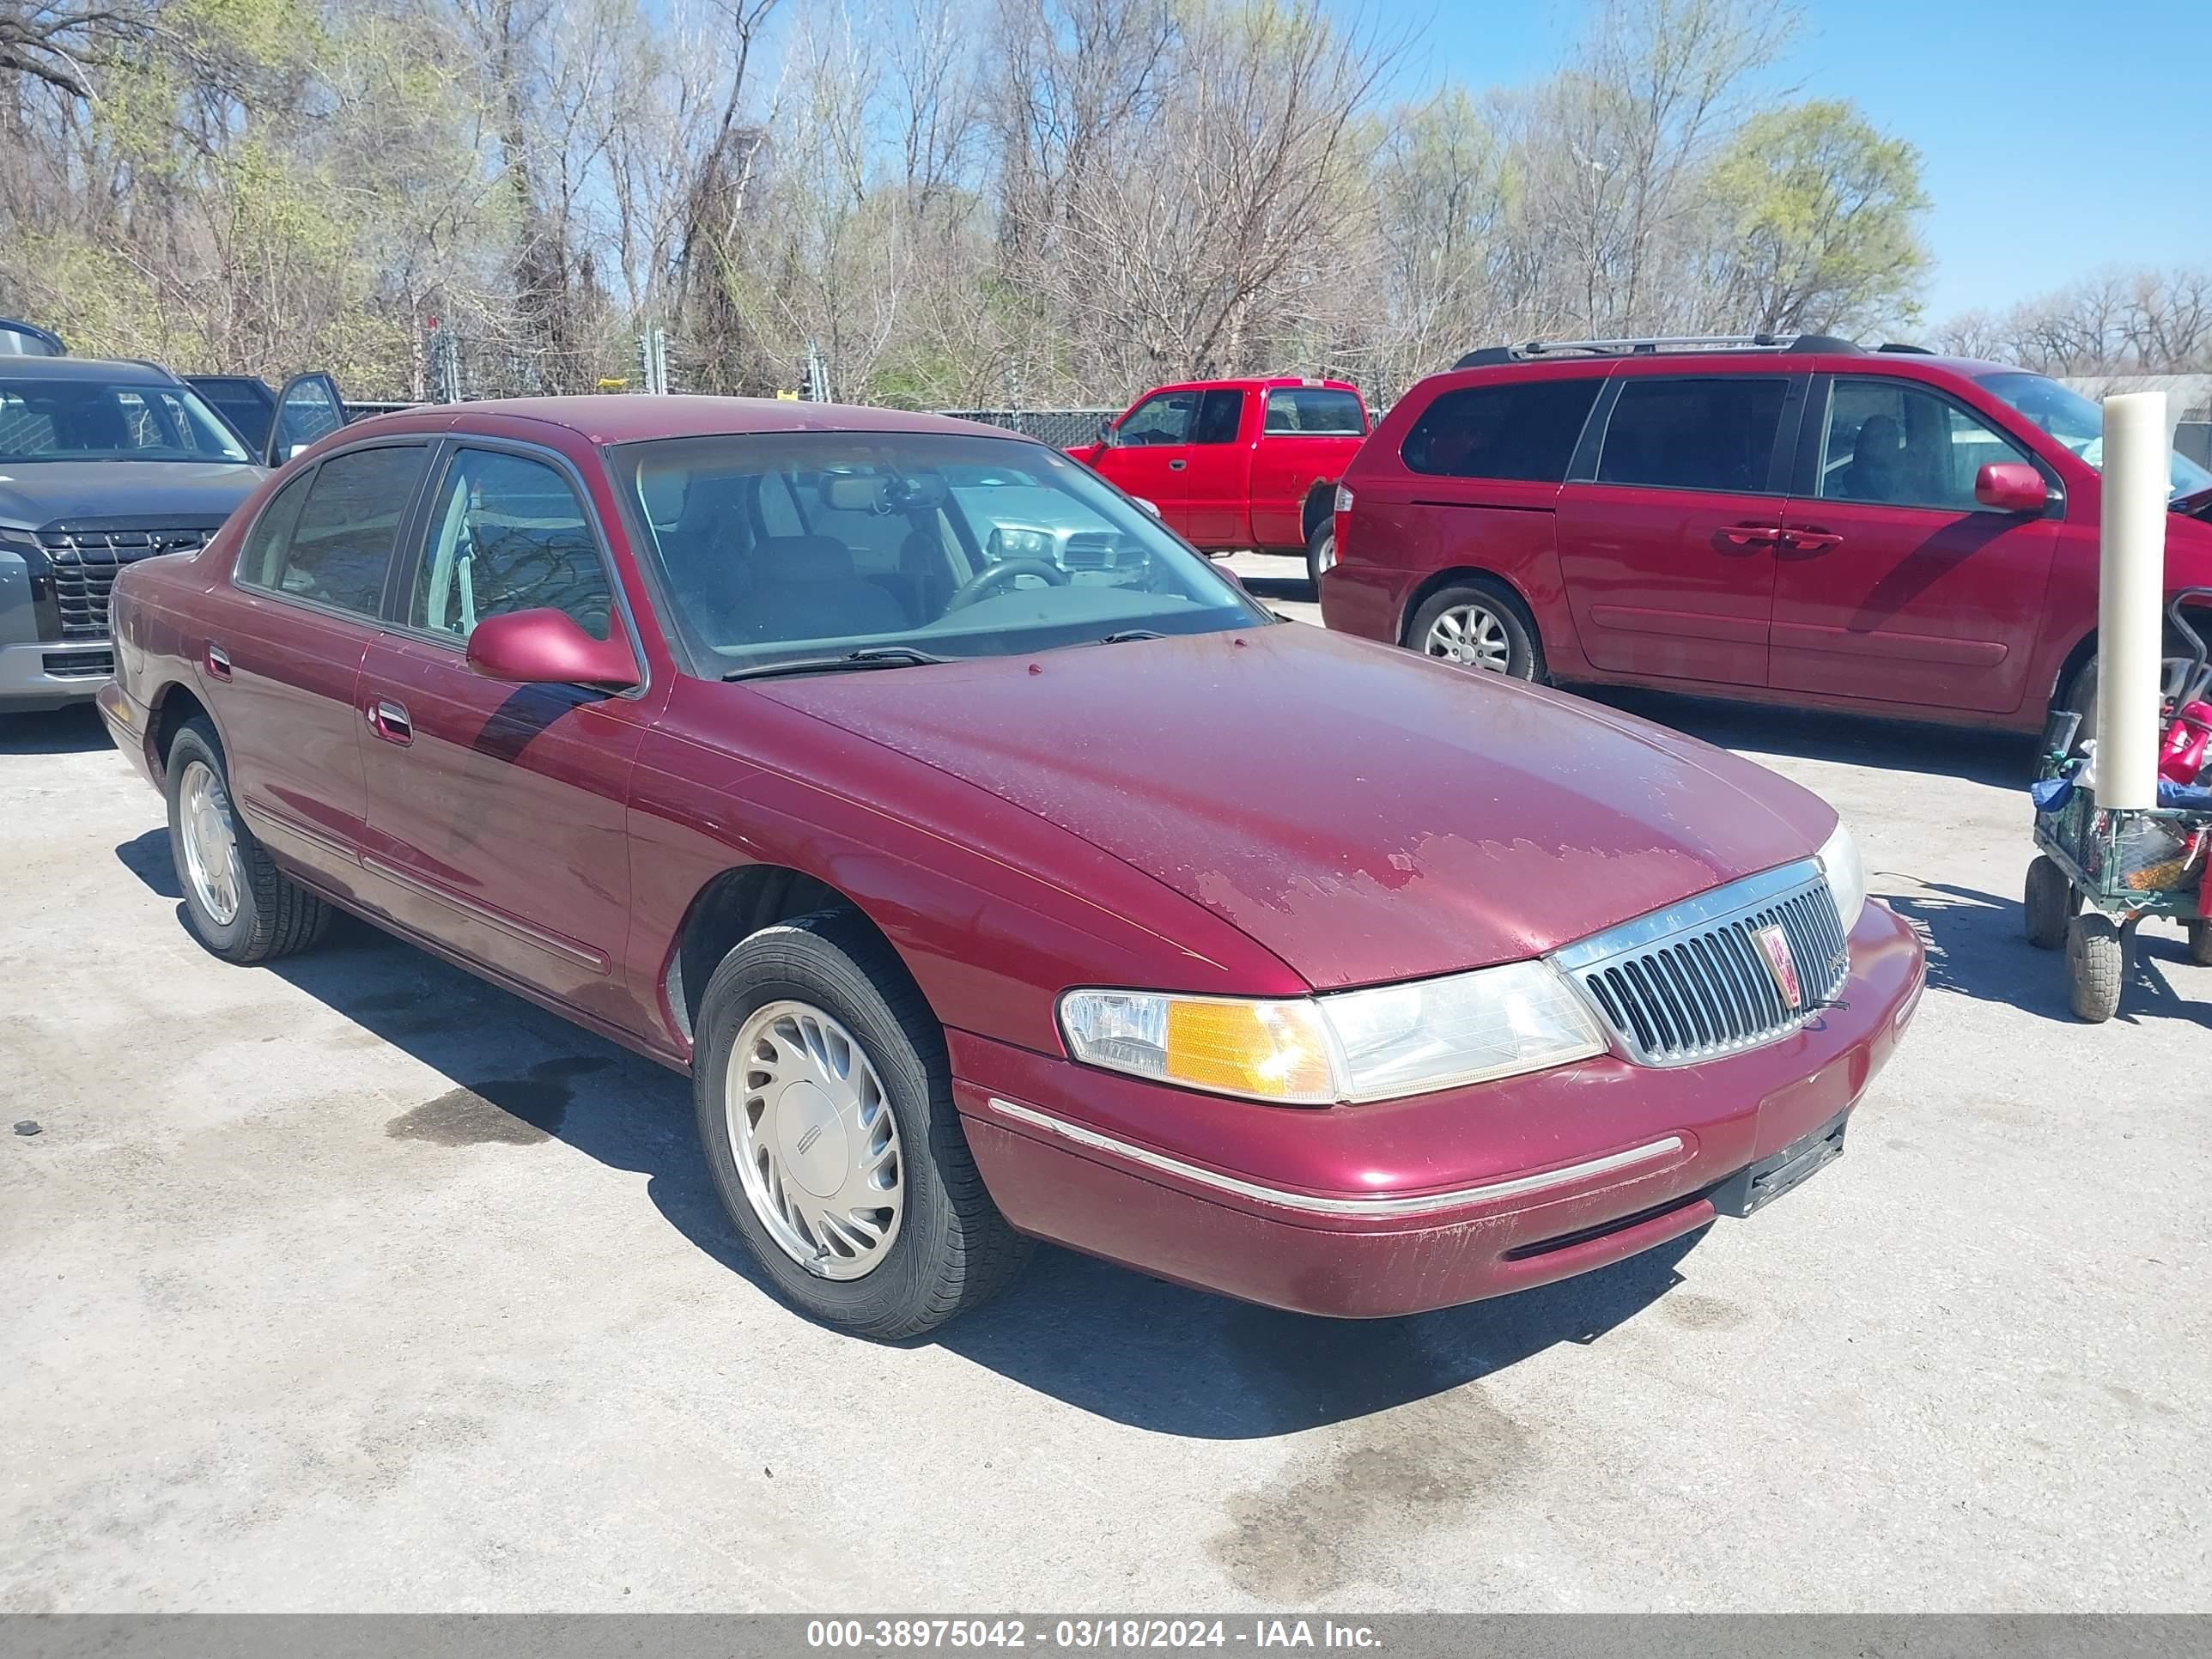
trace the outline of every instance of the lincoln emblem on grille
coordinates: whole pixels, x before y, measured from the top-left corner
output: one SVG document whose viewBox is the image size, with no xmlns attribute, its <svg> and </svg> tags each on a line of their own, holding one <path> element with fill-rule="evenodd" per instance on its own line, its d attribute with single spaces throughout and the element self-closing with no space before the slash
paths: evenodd
<svg viewBox="0 0 2212 1659">
<path fill-rule="evenodd" d="M 1803 991 L 1787 933 L 1780 925 L 1771 925 L 1758 928 L 1755 936 L 1762 956 L 1790 1012 L 1801 1010 L 1804 1003 Z"/>
</svg>

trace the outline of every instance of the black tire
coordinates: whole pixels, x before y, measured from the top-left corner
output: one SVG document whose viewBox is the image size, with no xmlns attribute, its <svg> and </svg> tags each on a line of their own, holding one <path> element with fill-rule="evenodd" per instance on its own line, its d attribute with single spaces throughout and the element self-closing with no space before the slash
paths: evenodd
<svg viewBox="0 0 2212 1659">
<path fill-rule="evenodd" d="M 2084 742 L 2095 739 L 2098 657 L 2093 651 L 2061 687 L 2053 704 L 2054 708 L 2077 711 L 2083 716 L 2075 740 L 2077 753 Z M 2179 692 L 2190 665 L 2189 648 L 2170 624 L 2164 632 L 2160 691 L 2163 697 L 2171 698 Z M 2201 626 L 2205 625 L 2205 617 L 2192 612 L 2192 618 Z"/>
<path fill-rule="evenodd" d="M 1534 623 L 1517 596 L 1504 584 L 1484 578 L 1472 577 L 1433 593 L 1416 611 L 1401 641 L 1408 647 L 1447 660 L 1455 660 L 1441 650 L 1431 649 L 1431 637 L 1440 619 L 1455 611 L 1473 611 L 1493 618 L 1504 643 L 1505 661 L 1493 671 L 1522 681 L 1542 680 L 1545 671 L 1541 645 Z"/>
<path fill-rule="evenodd" d="M 2187 934 L 2189 959 L 2194 965 L 2212 966 L 2212 921 L 2193 921 L 2187 923 Z"/>
<path fill-rule="evenodd" d="M 1014 1278 L 1031 1246 L 1006 1222 L 983 1185 L 955 1110 L 942 1030 L 898 961 L 863 920 L 848 911 L 824 911 L 767 928 L 747 938 L 725 957 L 702 994 L 693 1068 L 695 1105 L 702 1146 L 724 1206 L 750 1253 L 783 1298 L 811 1317 L 868 1339 L 890 1340 L 926 1333 L 990 1298 Z M 858 1042 L 880 1078 L 898 1136 L 905 1207 L 881 1262 L 860 1278 L 837 1279 L 811 1272 L 778 1243 L 744 1189 L 725 1101 L 733 1045 L 749 1016 L 772 1000 L 806 1002 L 836 1019 Z"/>
<path fill-rule="evenodd" d="M 2071 1007 L 2076 1017 L 2087 1023 L 2102 1023 L 2112 1018 L 2119 1006 L 2124 963 L 2124 945 L 2118 926 L 2107 915 L 2092 910 L 2074 917 L 2068 928 L 2066 951 Z"/>
<path fill-rule="evenodd" d="M 1315 587 L 1317 599 L 1321 578 L 1326 568 L 1333 562 L 1335 537 L 1333 515 L 1324 517 L 1315 527 L 1308 540 L 1305 556 L 1309 579 Z"/>
<path fill-rule="evenodd" d="M 2069 921 L 2081 908 L 2081 896 L 2055 862 L 2046 856 L 2038 855 L 2029 866 L 2025 884 L 2025 927 L 2027 941 L 2039 950 L 2056 951 L 2065 945 Z"/>
<path fill-rule="evenodd" d="M 164 763 L 170 844 L 189 923 L 196 937 L 216 957 L 235 964 L 252 965 L 281 957 L 311 946 L 326 933 L 333 914 L 326 903 L 283 875 L 231 805 L 227 766 L 219 739 L 209 721 L 196 717 L 185 722 L 173 737 Z M 227 921 L 218 920 L 204 902 L 188 866 L 182 829 L 180 801 L 184 781 L 196 763 L 211 771 L 220 788 L 237 856 L 239 878 L 235 913 Z"/>
</svg>

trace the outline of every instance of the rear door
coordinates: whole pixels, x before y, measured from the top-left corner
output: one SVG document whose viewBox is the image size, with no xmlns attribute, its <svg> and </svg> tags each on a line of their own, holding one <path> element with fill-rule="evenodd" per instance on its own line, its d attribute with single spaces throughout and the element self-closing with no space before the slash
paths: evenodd
<svg viewBox="0 0 2212 1659">
<path fill-rule="evenodd" d="M 1982 507 L 1974 497 L 1975 476 L 1984 464 L 2033 459 L 1974 411 L 1932 385 L 1901 377 L 1839 374 L 1815 380 L 1799 466 L 1798 489 L 1787 505 L 1776 565 L 1770 684 L 1777 687 L 1923 706 L 2008 713 L 2022 703 L 2063 511 L 2056 476 L 2045 470 L 2055 498 L 2047 514 L 2033 517 Z"/>
<path fill-rule="evenodd" d="M 1624 365 L 1601 399 L 1595 445 L 1577 458 L 1577 473 L 1560 494 L 1558 532 L 1561 570 L 1584 654 L 1598 670 L 1644 678 L 1764 686 L 1766 681 L 1776 550 L 1805 377 L 1775 373 L 1703 374 Z"/>
<path fill-rule="evenodd" d="M 190 375 L 183 377 L 231 426 L 252 453 L 266 457 L 276 405 L 276 395 L 259 377 L 242 375 Z"/>
<path fill-rule="evenodd" d="M 366 799 L 356 690 L 362 661 L 380 630 L 393 550 L 428 459 L 428 444 L 421 441 L 366 447 L 331 456 L 271 496 L 243 543 L 234 577 L 236 589 L 200 647 L 200 670 L 222 728 L 234 790 L 252 827 L 275 850 L 343 882 L 349 891 L 363 829 Z"/>
<path fill-rule="evenodd" d="M 1212 387 L 1202 392 L 1192 423 L 1187 466 L 1182 487 L 1186 538 L 1201 547 L 1231 548 L 1252 545 L 1251 476 L 1257 421 L 1246 425 L 1253 396 L 1242 387 Z"/>
<path fill-rule="evenodd" d="M 574 686 L 505 684 L 474 674 L 465 658 L 467 636 L 484 617 L 545 606 L 563 611 L 598 639 L 630 625 L 617 600 L 600 526 L 573 462 L 550 449 L 472 437 L 443 449 L 398 605 L 399 628 L 369 649 L 358 690 L 369 803 L 363 862 L 388 884 L 382 902 L 398 920 L 505 975 L 617 1023 L 635 1023 L 617 973 L 627 932 L 630 884 L 625 823 L 628 776 L 654 698 Z"/>
<path fill-rule="evenodd" d="M 265 465 L 277 467 L 319 439 L 347 424 L 350 416 L 334 380 L 328 374 L 315 372 L 295 376 L 276 395 L 264 457 Z"/>
<path fill-rule="evenodd" d="M 1202 393 L 1198 387 L 1173 387 L 1159 390 L 1145 398 L 1115 426 L 1112 444 L 1101 455 L 1095 470 L 1129 494 L 1154 504 L 1166 525 L 1188 537 L 1187 479 L 1191 454 L 1191 434 Z"/>
</svg>

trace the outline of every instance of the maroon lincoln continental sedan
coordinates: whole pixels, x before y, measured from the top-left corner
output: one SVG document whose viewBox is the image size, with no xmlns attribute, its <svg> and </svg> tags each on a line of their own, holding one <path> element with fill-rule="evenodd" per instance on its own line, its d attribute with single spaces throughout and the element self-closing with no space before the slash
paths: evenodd
<svg viewBox="0 0 2212 1659">
<path fill-rule="evenodd" d="M 275 474 L 202 550 L 131 566 L 114 589 L 117 677 L 100 702 L 116 740 L 163 792 L 191 927 L 216 956 L 248 964 L 310 945 L 340 906 L 690 1076 L 704 1151 L 735 1226 L 781 1291 L 811 1316 L 879 1338 L 926 1331 L 988 1296 L 1042 1237 L 1188 1284 L 1322 1315 L 1382 1316 L 1462 1303 L 1586 1271 L 1762 1203 L 1839 1152 L 1845 1119 L 1910 1019 L 1923 983 L 1920 945 L 1865 889 L 1850 836 L 1814 796 L 1729 754 L 1570 697 L 1273 618 L 1125 495 L 1046 446 L 933 416 L 738 400 L 617 397 L 419 409 L 346 427 Z"/>
</svg>

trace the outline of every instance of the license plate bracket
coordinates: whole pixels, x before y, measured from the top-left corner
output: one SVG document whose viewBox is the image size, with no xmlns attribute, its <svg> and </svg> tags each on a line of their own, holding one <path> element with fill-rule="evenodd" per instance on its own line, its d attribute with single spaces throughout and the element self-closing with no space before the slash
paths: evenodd
<svg viewBox="0 0 2212 1659">
<path fill-rule="evenodd" d="M 1843 1153 L 1848 1110 L 1778 1152 L 1741 1170 L 1714 1190 L 1711 1200 L 1720 1215 L 1743 1218 L 1790 1191 Z"/>
</svg>

